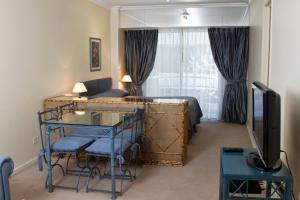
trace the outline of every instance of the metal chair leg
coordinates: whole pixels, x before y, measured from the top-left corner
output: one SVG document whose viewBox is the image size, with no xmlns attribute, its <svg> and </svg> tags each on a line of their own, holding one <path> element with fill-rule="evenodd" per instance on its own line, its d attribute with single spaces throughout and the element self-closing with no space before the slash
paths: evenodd
<svg viewBox="0 0 300 200">
<path fill-rule="evenodd" d="M 53 166 L 52 164 L 52 168 L 56 166 L 57 166 L 61 169 L 63 176 L 65 176 L 65 172 L 62 166 L 63 165 L 58 164 L 54 164 Z"/>
<path fill-rule="evenodd" d="M 104 167 L 104 171 L 103 169 L 104 173 L 103 171 L 104 174 L 103 175 L 105 176 L 109 174 L 107 171 L 107 167 L 108 163 L 109 163 L 109 159 L 105 162 Z M 109 168 L 108 168 L 109 171 L 111 169 Z"/>
<path fill-rule="evenodd" d="M 67 174 L 69 170 L 68 169 L 70 159 L 72 155 L 73 154 L 69 154 L 67 161 L 66 168 L 66 172 Z"/>
<path fill-rule="evenodd" d="M 98 171 L 96 172 L 95 173 L 95 177 L 98 173 L 99 175 L 99 179 L 101 179 L 101 172 L 99 168 L 97 167 L 95 167 L 92 169 Z"/>
<path fill-rule="evenodd" d="M 130 163 L 129 163 L 130 165 L 133 159 L 134 161 L 134 165 L 135 165 L 134 167 L 133 180 L 137 179 L 136 178 L 136 174 L 138 162 L 138 157 L 140 158 L 141 153 L 141 149 L 139 144 L 136 143 L 136 145 L 132 150 L 130 156 Z"/>
<path fill-rule="evenodd" d="M 97 174 L 99 175 L 99 179 L 101 179 L 101 170 L 96 166 L 99 164 L 99 160 L 96 156 L 96 162 L 94 167 L 90 166 L 89 161 L 90 156 L 88 155 L 86 155 L 86 164 L 87 168 L 89 171 L 88 179 L 86 185 L 86 192 L 90 191 L 89 190 L 89 187 L 90 179 L 97 175 Z"/>
<path fill-rule="evenodd" d="M 122 169 L 122 164 L 121 163 L 119 167 L 120 169 L 119 168 L 121 175 L 120 173 L 121 177 L 121 181 L 120 190 L 120 195 L 124 194 L 123 193 L 123 183 L 124 177 L 123 179 L 124 175 L 124 171 Z"/>
<path fill-rule="evenodd" d="M 45 189 L 47 189 L 48 183 L 48 175 L 45 182 Z"/>
<path fill-rule="evenodd" d="M 90 170 L 90 175 L 89 173 L 88 179 L 86 185 L 86 193 L 88 193 L 89 189 L 89 185 L 91 177 L 93 172 L 92 173 L 92 169 L 88 169 Z"/>
<path fill-rule="evenodd" d="M 62 166 L 63 165 L 61 165 L 56 162 L 56 163 L 52 165 L 52 171 L 54 167 L 57 166 L 61 169 L 62 175 L 65 176 L 66 174 Z M 45 182 L 45 188 L 47 188 L 48 182 L 48 175 Z"/>
<path fill-rule="evenodd" d="M 84 168 L 82 168 L 79 174 L 77 179 L 76 190 L 78 193 L 79 189 L 80 179 L 82 175 L 84 170 L 89 168 L 86 167 Z"/>
<path fill-rule="evenodd" d="M 90 170 L 90 171 L 86 185 L 86 194 L 89 190 L 89 188 L 90 180 L 94 178 L 97 174 L 99 175 L 99 179 L 101 179 L 101 172 L 99 168 L 95 167 L 88 170 Z"/>
</svg>

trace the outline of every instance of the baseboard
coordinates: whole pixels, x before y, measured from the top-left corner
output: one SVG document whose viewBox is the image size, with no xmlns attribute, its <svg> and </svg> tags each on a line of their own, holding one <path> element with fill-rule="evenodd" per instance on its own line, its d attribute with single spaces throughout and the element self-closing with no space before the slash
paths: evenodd
<svg viewBox="0 0 300 200">
<path fill-rule="evenodd" d="M 37 163 L 37 158 L 34 158 L 16 167 L 13 172 L 12 176 L 17 174 L 29 167 L 36 163 Z"/>
</svg>

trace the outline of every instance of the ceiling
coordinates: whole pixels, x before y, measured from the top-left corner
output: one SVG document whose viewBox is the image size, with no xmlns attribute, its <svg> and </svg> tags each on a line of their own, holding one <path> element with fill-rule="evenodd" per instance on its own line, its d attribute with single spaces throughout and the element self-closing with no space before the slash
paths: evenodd
<svg viewBox="0 0 300 200">
<path fill-rule="evenodd" d="M 149 28 L 153 27 L 158 28 L 165 28 L 188 27 L 208 27 L 215 26 L 213 27 L 222 26 L 247 26 L 249 17 L 247 7 L 197 7 L 193 8 L 170 8 L 148 9 L 136 9 L 120 10 L 120 28 Z M 183 16 L 183 12 L 187 12 L 188 15 L 185 19 Z"/>
<path fill-rule="evenodd" d="M 166 1 L 168 0 L 91 0 L 98 3 L 103 4 L 110 7 L 113 6 L 131 6 L 146 5 L 150 5 L 177 4 L 196 3 L 247 3 L 250 1 L 248 0 L 169 0 L 169 2 Z"/>
</svg>

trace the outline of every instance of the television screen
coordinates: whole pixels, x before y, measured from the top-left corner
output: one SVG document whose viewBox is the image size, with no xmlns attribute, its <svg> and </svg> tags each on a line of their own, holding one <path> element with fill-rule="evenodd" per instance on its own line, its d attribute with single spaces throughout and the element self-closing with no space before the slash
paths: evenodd
<svg viewBox="0 0 300 200">
<path fill-rule="evenodd" d="M 252 87 L 253 113 L 253 135 L 259 156 L 260 161 L 263 168 L 269 169 L 275 166 L 280 160 L 280 96 L 275 92 L 261 83 L 258 82 L 254 82 Z"/>
<path fill-rule="evenodd" d="M 255 139 L 258 144 L 258 148 L 263 147 L 263 134 L 264 126 L 263 128 L 264 123 L 263 118 L 264 118 L 263 105 L 263 93 L 261 90 L 255 89 L 254 90 L 253 94 L 254 100 L 254 111 L 253 115 L 254 115 L 253 127 L 254 135 Z M 263 150 L 261 149 L 260 149 L 261 151 Z"/>
</svg>

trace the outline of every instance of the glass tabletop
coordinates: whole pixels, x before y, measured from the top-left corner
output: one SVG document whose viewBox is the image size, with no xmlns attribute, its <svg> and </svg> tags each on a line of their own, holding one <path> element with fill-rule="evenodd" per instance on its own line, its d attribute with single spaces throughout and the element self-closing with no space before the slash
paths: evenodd
<svg viewBox="0 0 300 200">
<path fill-rule="evenodd" d="M 128 117 L 132 116 L 134 114 L 129 112 L 111 111 L 99 111 L 95 112 L 87 111 L 75 111 L 75 113 L 69 113 L 62 115 L 62 119 L 56 120 L 47 120 L 43 122 L 46 124 L 58 124 L 73 125 L 94 126 L 114 127 L 119 125 L 122 121 L 122 119 L 124 115 Z"/>
</svg>

